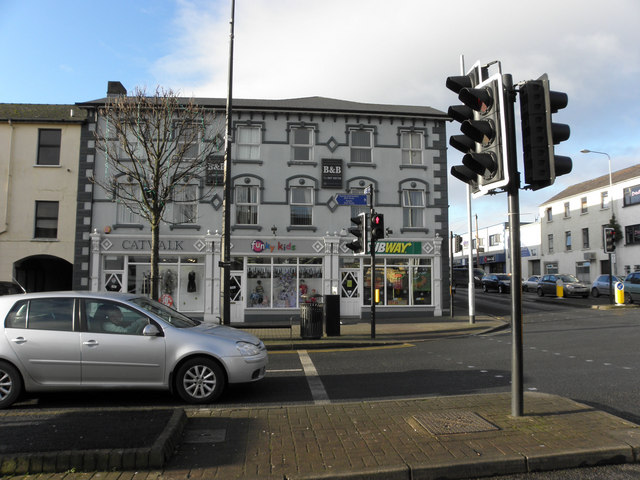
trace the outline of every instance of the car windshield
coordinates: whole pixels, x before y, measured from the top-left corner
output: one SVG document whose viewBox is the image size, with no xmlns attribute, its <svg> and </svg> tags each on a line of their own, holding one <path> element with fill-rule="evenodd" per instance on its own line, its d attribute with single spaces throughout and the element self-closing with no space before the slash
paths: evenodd
<svg viewBox="0 0 640 480">
<path fill-rule="evenodd" d="M 500 280 L 510 280 L 510 276 L 505 274 L 501 275 L 497 275 L 497 278 Z"/>
<path fill-rule="evenodd" d="M 558 278 L 562 280 L 563 282 L 568 283 L 576 283 L 580 281 L 574 276 L 572 275 L 560 275 Z"/>
<path fill-rule="evenodd" d="M 150 312 L 166 321 L 168 323 L 177 328 L 190 328 L 198 325 L 202 322 L 190 318 L 158 302 L 145 297 L 138 297 L 131 299 L 131 302 L 149 312 Z"/>
</svg>

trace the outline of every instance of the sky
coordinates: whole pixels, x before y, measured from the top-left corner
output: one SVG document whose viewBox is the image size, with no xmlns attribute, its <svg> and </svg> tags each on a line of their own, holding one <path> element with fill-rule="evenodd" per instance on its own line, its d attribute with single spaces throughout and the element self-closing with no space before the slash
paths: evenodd
<svg viewBox="0 0 640 480">
<path fill-rule="evenodd" d="M 504 73 L 511 74 L 515 84 L 548 74 L 552 90 L 568 93 L 569 105 L 552 118 L 571 127 L 571 139 L 556 146 L 556 153 L 573 159 L 573 172 L 557 178 L 553 186 L 536 191 L 520 190 L 521 222 L 535 221 L 541 204 L 571 185 L 609 173 L 609 157 L 613 172 L 640 162 L 640 88 L 633 83 L 640 77 L 640 2 L 636 0 L 609 0 L 603 3 L 580 0 L 537 0 L 531 3 L 509 0 L 457 0 L 235 0 L 233 97 L 275 99 L 320 96 L 367 103 L 429 106 L 446 112 L 449 105 L 460 104 L 455 94 L 445 87 L 446 76 L 459 75 L 462 56 L 467 70 L 476 62 L 484 64 L 499 60 Z M 231 0 L 111 0 L 105 3 L 92 0 L 0 0 L 0 40 L 2 44 L 0 78 L 0 103 L 34 103 L 71 104 L 105 97 L 107 81 L 120 81 L 131 93 L 137 86 L 153 90 L 158 85 L 178 91 L 184 96 L 227 97 Z M 503 193 L 472 200 L 472 214 L 481 228 L 508 221 L 508 198 Z M 466 185 L 449 175 L 450 229 L 455 233 L 467 233 Z M 461 164 L 461 154 L 451 147 L 447 152 L 449 166 Z M 447 123 L 447 136 L 459 134 L 459 123 Z M 522 152 L 519 144 L 518 155 L 522 172 Z M 519 108 L 516 104 L 516 122 L 519 130 Z M 583 148 L 602 153 L 582 154 Z"/>
</svg>

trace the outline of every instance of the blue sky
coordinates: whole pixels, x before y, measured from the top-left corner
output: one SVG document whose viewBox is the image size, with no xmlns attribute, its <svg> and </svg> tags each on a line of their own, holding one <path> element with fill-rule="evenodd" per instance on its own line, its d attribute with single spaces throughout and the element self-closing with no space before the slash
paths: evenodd
<svg viewBox="0 0 640 480">
<path fill-rule="evenodd" d="M 640 3 L 636 0 L 611 0 L 604 2 L 541 0 L 532 3 L 501 0 L 444 2 L 431 0 L 236 0 L 234 95 L 239 98 L 288 98 L 318 95 L 354 101 L 432 106 L 444 111 L 458 100 L 445 86 L 446 76 L 459 74 L 461 53 L 468 68 L 478 60 L 484 63 L 500 59 L 504 73 L 511 73 L 515 83 L 548 73 L 552 89 L 568 92 L 569 106 L 554 117 L 571 126 L 571 138 L 556 148 L 556 152 L 573 158 L 574 172 L 557 179 L 556 185 L 536 192 L 521 191 L 522 221 L 534 220 L 540 204 L 568 186 L 609 172 L 606 156 L 580 153 L 583 148 L 609 153 L 614 171 L 640 162 L 640 89 L 635 85 L 640 75 Z M 75 103 L 104 97 L 108 80 L 120 80 L 131 92 L 137 86 L 153 89 L 158 84 L 192 96 L 225 97 L 226 90 L 231 0 L 144 0 L 99 2 L 91 0 L 0 0 L 0 39 L 3 45 L 0 78 L 0 103 Z M 507 221 L 507 197 L 503 194 L 474 200 L 473 207 L 481 226 Z M 466 231 L 464 184 L 450 177 L 450 226 L 457 234 Z M 452 148 L 448 149 L 449 165 L 460 164 L 460 155 Z M 447 124 L 447 135 L 459 133 L 457 123 Z"/>
</svg>

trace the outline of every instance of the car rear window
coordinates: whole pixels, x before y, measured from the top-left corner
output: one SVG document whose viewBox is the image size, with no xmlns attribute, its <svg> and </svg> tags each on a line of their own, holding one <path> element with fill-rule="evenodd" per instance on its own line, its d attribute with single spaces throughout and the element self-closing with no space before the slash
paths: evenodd
<svg viewBox="0 0 640 480">
<path fill-rule="evenodd" d="M 39 330 L 73 331 L 73 316 L 74 298 L 41 298 L 28 301 L 21 301 L 16 303 L 10 311 L 5 321 L 6 328 L 25 328 Z"/>
</svg>

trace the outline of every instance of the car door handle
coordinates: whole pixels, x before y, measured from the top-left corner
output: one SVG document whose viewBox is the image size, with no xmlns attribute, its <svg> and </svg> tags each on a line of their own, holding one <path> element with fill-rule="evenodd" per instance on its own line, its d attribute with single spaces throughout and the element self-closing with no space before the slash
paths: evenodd
<svg viewBox="0 0 640 480">
<path fill-rule="evenodd" d="M 12 339 L 12 341 L 17 344 L 23 344 L 27 342 L 27 340 L 23 337 L 19 337 Z"/>
<path fill-rule="evenodd" d="M 90 340 L 83 342 L 83 345 L 90 346 L 88 347 L 97 346 L 99 345 L 99 342 L 95 340 Z"/>
</svg>

